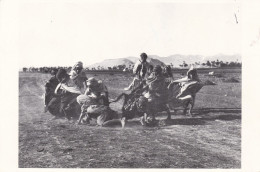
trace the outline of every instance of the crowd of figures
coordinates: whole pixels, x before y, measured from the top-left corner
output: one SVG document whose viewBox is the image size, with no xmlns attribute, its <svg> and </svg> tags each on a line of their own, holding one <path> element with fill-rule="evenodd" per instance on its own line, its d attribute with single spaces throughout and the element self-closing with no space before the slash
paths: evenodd
<svg viewBox="0 0 260 172">
<path fill-rule="evenodd" d="M 147 125 L 156 122 L 155 117 L 158 112 L 166 111 L 168 115 L 167 119 L 171 119 L 171 115 L 170 110 L 174 110 L 176 107 L 183 106 L 184 108 L 184 113 L 190 115 L 193 107 L 196 93 L 201 89 L 203 85 L 199 79 L 197 74 L 197 70 L 192 67 L 188 70 L 187 74 L 184 78 L 177 80 L 173 79 L 171 68 L 167 66 L 163 68 L 159 65 L 153 66 L 148 63 L 146 54 L 142 53 L 139 60 L 136 63 L 133 69 L 133 72 L 135 76 L 131 84 L 126 88 L 124 90 L 131 93 L 123 93 L 114 100 L 109 100 L 109 94 L 107 86 L 102 81 L 92 77 L 91 78 L 87 78 L 82 62 L 77 62 L 71 69 L 69 73 L 65 68 L 53 69 L 49 72 L 53 75 L 45 85 L 45 97 L 44 101 L 45 105 L 45 112 L 49 111 L 56 118 L 64 118 L 70 119 L 74 118 L 78 119 L 78 124 L 89 124 L 91 119 L 95 119 L 98 126 L 107 126 L 113 121 L 118 120 L 124 128 L 126 121 L 135 117 L 140 117 L 140 121 L 142 125 Z M 109 107 L 110 103 L 116 102 L 124 97 L 124 100 L 121 114 L 116 112 Z"/>
<path fill-rule="evenodd" d="M 56 67 L 28 67 L 30 68 L 24 67 L 22 68 L 22 72 L 41 73 L 51 73 L 53 70 L 64 69 L 69 73 L 71 71 L 72 67 L 64 67 L 58 66 Z M 117 65 L 119 66 L 109 67 L 106 69 L 102 67 L 95 68 L 93 67 L 94 68 L 85 67 L 84 70 L 89 71 L 108 71 L 106 70 L 111 71 L 120 71 L 124 72 L 128 71 L 128 73 L 131 69 L 132 68 L 128 68 L 124 65 Z"/>
<path fill-rule="evenodd" d="M 23 67 L 22 70 L 24 72 L 31 72 L 38 73 L 36 72 L 41 73 L 51 73 L 53 71 L 58 71 L 58 69 L 64 69 L 69 72 L 71 69 L 71 67 L 66 67 L 59 66 L 55 67 L 32 67 L 26 68 L 28 67 Z"/>
</svg>

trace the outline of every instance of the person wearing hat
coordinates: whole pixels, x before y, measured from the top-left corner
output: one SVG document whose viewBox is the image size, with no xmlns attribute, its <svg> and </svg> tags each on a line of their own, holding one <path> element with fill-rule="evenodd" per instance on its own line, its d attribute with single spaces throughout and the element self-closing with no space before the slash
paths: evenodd
<svg viewBox="0 0 260 172">
<path fill-rule="evenodd" d="M 69 74 L 71 79 L 72 79 L 79 89 L 84 92 L 85 91 L 87 87 L 86 83 L 87 79 L 88 79 L 84 70 L 83 69 L 83 63 L 80 61 L 76 63 L 72 68 L 70 73 Z"/>
<path fill-rule="evenodd" d="M 70 80 L 70 76 L 65 69 L 59 69 L 56 76 L 59 82 L 60 82 L 57 86 L 55 90 L 55 94 L 60 95 L 61 102 L 60 105 L 60 115 L 63 116 L 67 117 L 71 115 L 72 111 L 72 104 L 76 102 L 76 98 L 81 94 L 83 93 L 81 89 L 79 89 L 79 88 L 71 78 Z"/>
<path fill-rule="evenodd" d="M 145 77 L 147 73 L 147 71 L 149 67 L 149 62 L 148 64 L 147 59 L 148 57 L 146 53 L 142 53 L 140 56 L 140 58 L 135 64 L 133 69 L 133 73 L 135 76 L 132 82 L 128 87 L 127 87 L 123 89 L 127 91 L 138 86 L 138 82 L 139 84 Z"/>
</svg>

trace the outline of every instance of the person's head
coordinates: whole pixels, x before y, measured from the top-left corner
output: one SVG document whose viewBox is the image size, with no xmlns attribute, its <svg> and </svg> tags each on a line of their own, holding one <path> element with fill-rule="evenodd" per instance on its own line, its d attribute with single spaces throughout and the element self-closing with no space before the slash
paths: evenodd
<svg viewBox="0 0 260 172">
<path fill-rule="evenodd" d="M 56 69 L 52 69 L 50 73 L 51 73 L 52 76 L 55 76 L 57 74 L 58 70 Z"/>
<path fill-rule="evenodd" d="M 197 74 L 197 70 L 195 69 L 188 72 L 188 78 L 193 80 L 197 78 L 198 77 Z"/>
<path fill-rule="evenodd" d="M 147 58 L 148 57 L 146 53 L 143 53 L 140 55 L 141 59 L 142 62 L 146 62 Z"/>
<path fill-rule="evenodd" d="M 156 65 L 153 70 L 153 71 L 155 74 L 156 75 L 161 75 L 162 73 L 162 69 L 160 65 Z"/>
<path fill-rule="evenodd" d="M 164 71 L 165 75 L 170 76 L 168 77 L 172 77 L 172 70 L 170 65 L 168 65 L 164 67 Z"/>
<path fill-rule="evenodd" d="M 82 71 L 83 67 L 83 63 L 81 61 L 77 62 L 73 67 L 73 70 L 77 71 L 76 72 L 76 73 L 80 73 Z"/>
<path fill-rule="evenodd" d="M 87 82 L 87 86 L 91 89 L 95 89 L 99 84 L 97 80 L 93 77 L 92 77 L 88 79 Z"/>
<path fill-rule="evenodd" d="M 56 77 L 58 80 L 58 81 L 63 83 L 64 82 L 68 79 L 69 79 L 69 75 L 68 75 L 66 70 L 64 69 L 59 69 L 56 75 Z"/>
<path fill-rule="evenodd" d="M 154 67 L 152 66 L 154 65 L 149 65 L 147 71 L 148 74 L 152 73 Z"/>
<path fill-rule="evenodd" d="M 188 70 L 187 74 L 188 78 L 194 80 L 198 79 L 197 71 L 192 65 L 191 68 Z"/>
</svg>

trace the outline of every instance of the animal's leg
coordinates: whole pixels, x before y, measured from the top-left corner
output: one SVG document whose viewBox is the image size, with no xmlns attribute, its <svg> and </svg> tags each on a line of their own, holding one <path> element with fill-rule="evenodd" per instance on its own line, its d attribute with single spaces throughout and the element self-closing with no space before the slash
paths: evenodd
<svg viewBox="0 0 260 172">
<path fill-rule="evenodd" d="M 81 124 L 82 119 L 84 116 L 84 112 L 81 112 L 78 122 L 78 125 Z"/>
<path fill-rule="evenodd" d="M 191 112 L 194 106 L 195 101 L 195 97 L 194 95 L 189 103 L 188 108 L 188 115 L 191 116 L 192 116 L 192 112 Z"/>
<path fill-rule="evenodd" d="M 171 120 L 171 114 L 169 104 L 166 104 L 166 109 L 167 107 L 166 111 L 168 115 L 167 118 L 167 120 Z"/>
<path fill-rule="evenodd" d="M 189 103 L 189 101 L 187 101 L 186 103 L 185 101 L 183 108 L 184 106 L 183 115 L 186 115 Z"/>
<path fill-rule="evenodd" d="M 90 121 L 89 116 L 86 111 L 86 108 L 83 104 L 81 108 L 81 112 L 78 122 L 78 124 L 81 124 L 81 122 L 84 116 L 87 116 L 87 123 L 89 123 L 89 119 Z"/>
<path fill-rule="evenodd" d="M 144 117 L 143 115 L 141 118 L 140 116 L 140 122 L 143 127 L 145 124 Z"/>
<path fill-rule="evenodd" d="M 152 118 L 152 122 L 156 121 L 155 117 L 155 113 L 153 113 L 151 114 Z"/>
<path fill-rule="evenodd" d="M 123 129 L 124 128 L 126 123 L 126 117 L 122 117 L 121 119 L 121 123 Z"/>
<path fill-rule="evenodd" d="M 143 117 L 145 118 L 143 118 L 146 123 L 148 122 L 148 114 L 146 113 L 144 113 Z"/>
<path fill-rule="evenodd" d="M 143 113 L 145 114 L 140 118 L 141 125 L 144 126 L 146 125 L 147 121 L 147 113 Z"/>
<path fill-rule="evenodd" d="M 189 108 L 188 107 L 191 102 L 192 104 L 192 99 L 194 98 L 190 95 L 187 95 L 187 96 L 180 98 L 179 99 L 184 102 L 183 103 L 184 110 L 183 111 L 183 115 L 186 115 L 187 111 Z"/>
</svg>

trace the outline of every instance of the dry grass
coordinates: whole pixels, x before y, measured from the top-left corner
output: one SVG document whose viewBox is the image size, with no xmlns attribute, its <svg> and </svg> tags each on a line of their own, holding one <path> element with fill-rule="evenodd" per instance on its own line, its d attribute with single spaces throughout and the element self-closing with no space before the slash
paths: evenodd
<svg viewBox="0 0 260 172">
<path fill-rule="evenodd" d="M 192 118 L 181 115 L 181 112 L 177 112 L 177 115 L 172 115 L 172 121 L 165 121 L 166 116 L 163 112 L 156 117 L 159 121 L 155 127 L 142 127 L 137 118 L 130 121 L 124 130 L 117 126 L 106 128 L 102 128 L 94 126 L 76 125 L 75 121 L 68 121 L 64 119 L 52 120 L 52 116 L 48 113 L 43 113 L 43 103 L 41 97 L 43 90 L 43 84 L 50 76 L 46 74 L 40 74 L 20 73 L 19 84 L 19 167 L 74 168 L 241 168 L 241 83 L 225 83 L 219 78 L 211 78 L 201 75 L 203 81 L 210 80 L 218 85 L 204 86 L 197 96 L 195 104 L 194 117 Z M 110 98 L 114 98 L 118 95 L 123 92 L 123 88 L 130 83 L 132 78 L 126 75 L 115 74 L 115 75 L 104 74 L 95 76 L 103 80 L 108 87 L 110 92 Z M 224 75 L 227 78 L 235 77 L 241 80 L 241 73 L 228 73 Z M 120 103 L 110 105 L 113 109 L 118 110 L 122 107 Z M 175 78 L 181 77 L 181 74 L 174 74 Z"/>
</svg>

